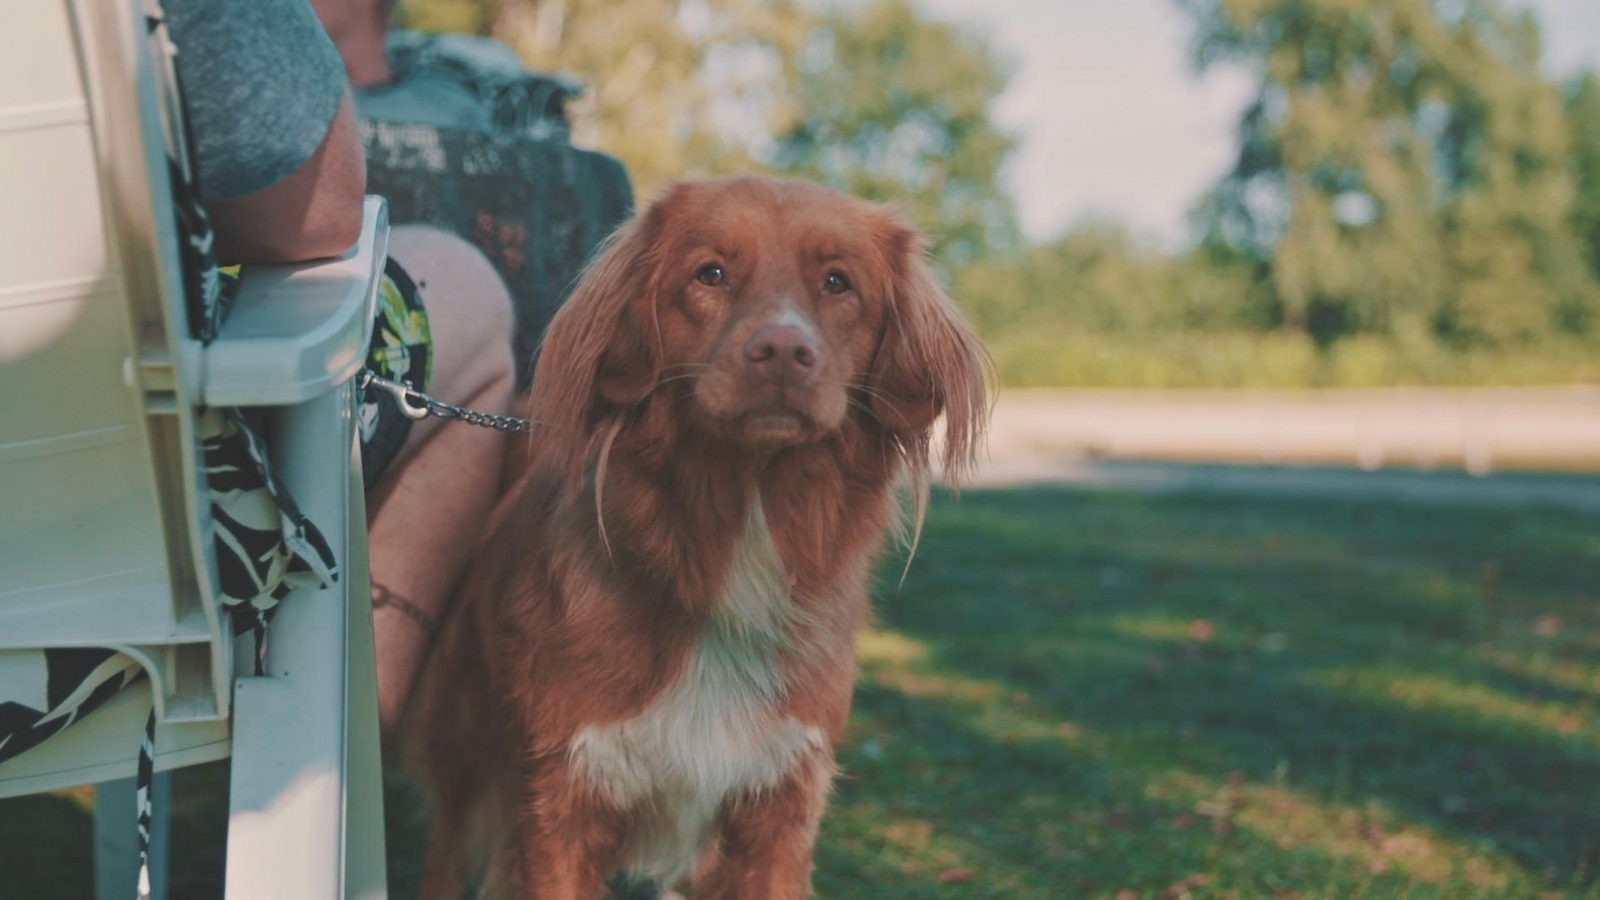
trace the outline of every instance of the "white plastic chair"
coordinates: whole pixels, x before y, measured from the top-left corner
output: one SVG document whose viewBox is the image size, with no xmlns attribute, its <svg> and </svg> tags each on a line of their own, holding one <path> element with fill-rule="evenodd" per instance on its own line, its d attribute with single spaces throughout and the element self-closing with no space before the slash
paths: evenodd
<svg viewBox="0 0 1600 900">
<path fill-rule="evenodd" d="M 363 498 L 353 427 L 352 377 L 364 361 L 388 235 L 383 200 L 368 198 L 360 244 L 343 259 L 297 267 L 251 267 L 220 338 L 206 348 L 188 337 L 159 110 L 139 4 L 128 0 L 37 0 L 10 5 L 0 36 L 0 319 L 0 649 L 96 646 L 114 648 L 136 660 L 148 676 L 61 733 L 0 766 L 0 798 L 131 776 L 151 704 L 158 719 L 156 763 L 158 771 L 232 756 L 226 892 L 229 898 L 385 897 L 381 781 Z M 299 589 L 283 600 L 269 631 L 266 677 L 249 677 L 249 652 L 236 654 L 227 618 L 217 604 L 209 509 L 194 421 L 200 405 L 266 407 L 275 472 L 305 514 L 329 538 L 342 576 L 329 590 Z M 102 896 L 131 895 L 132 883 Z"/>
</svg>

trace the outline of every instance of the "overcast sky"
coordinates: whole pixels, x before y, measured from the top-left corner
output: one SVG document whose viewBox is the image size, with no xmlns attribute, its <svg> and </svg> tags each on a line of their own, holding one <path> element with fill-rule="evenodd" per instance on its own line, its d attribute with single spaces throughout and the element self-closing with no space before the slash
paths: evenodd
<svg viewBox="0 0 1600 900">
<path fill-rule="evenodd" d="M 1249 83 L 1240 72 L 1219 69 L 1197 80 L 1188 67 L 1189 25 L 1173 0 L 921 0 L 930 8 L 984 29 L 1015 64 L 1015 75 L 998 111 L 1002 122 L 1023 140 L 1007 174 L 1028 235 L 1045 240 L 1085 215 L 1111 214 L 1129 223 L 1140 233 L 1169 244 L 1183 240 L 1185 214 L 1232 159 L 1232 126 L 1249 93 Z M 1565 75 L 1585 66 L 1600 68 L 1600 0 L 1527 0 L 1543 20 L 1550 74 Z"/>
</svg>

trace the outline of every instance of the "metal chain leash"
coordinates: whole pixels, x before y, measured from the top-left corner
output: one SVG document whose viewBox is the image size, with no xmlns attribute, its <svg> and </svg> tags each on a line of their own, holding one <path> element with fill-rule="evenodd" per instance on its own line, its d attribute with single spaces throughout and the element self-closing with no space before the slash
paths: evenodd
<svg viewBox="0 0 1600 900">
<path fill-rule="evenodd" d="M 539 423 L 528 419 L 484 412 L 439 400 L 424 392 L 415 389 L 408 383 L 399 383 L 382 377 L 368 369 L 364 369 L 356 375 L 356 388 L 361 389 L 373 386 L 386 391 L 394 397 L 402 413 L 412 420 L 420 420 L 431 416 L 447 420 L 453 420 L 508 433 L 529 433 Z"/>
</svg>

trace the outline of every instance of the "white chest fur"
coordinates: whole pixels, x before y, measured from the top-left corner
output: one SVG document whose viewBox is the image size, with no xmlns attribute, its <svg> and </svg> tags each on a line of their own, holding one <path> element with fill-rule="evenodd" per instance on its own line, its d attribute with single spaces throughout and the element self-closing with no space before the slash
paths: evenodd
<svg viewBox="0 0 1600 900">
<path fill-rule="evenodd" d="M 669 884 L 688 874 L 697 860 L 711 824 L 723 802 L 736 792 L 774 785 L 809 751 L 825 749 L 827 740 L 820 730 L 776 711 L 785 690 L 780 654 L 790 639 L 797 612 L 788 590 L 787 579 L 758 502 L 738 543 L 724 592 L 679 678 L 642 712 L 628 720 L 580 730 L 570 749 L 577 773 L 616 804 L 632 811 L 637 824 L 628 867 L 634 874 Z"/>
</svg>

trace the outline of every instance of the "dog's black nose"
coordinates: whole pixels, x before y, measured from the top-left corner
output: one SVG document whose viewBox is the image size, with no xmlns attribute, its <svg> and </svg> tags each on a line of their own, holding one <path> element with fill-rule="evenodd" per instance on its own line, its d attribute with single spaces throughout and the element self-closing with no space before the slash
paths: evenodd
<svg viewBox="0 0 1600 900">
<path fill-rule="evenodd" d="M 811 338 L 801 329 L 787 325 L 768 325 L 758 330 L 744 345 L 744 356 L 748 367 L 759 375 L 771 379 L 803 380 L 813 375 L 817 362 L 817 350 Z"/>
</svg>

